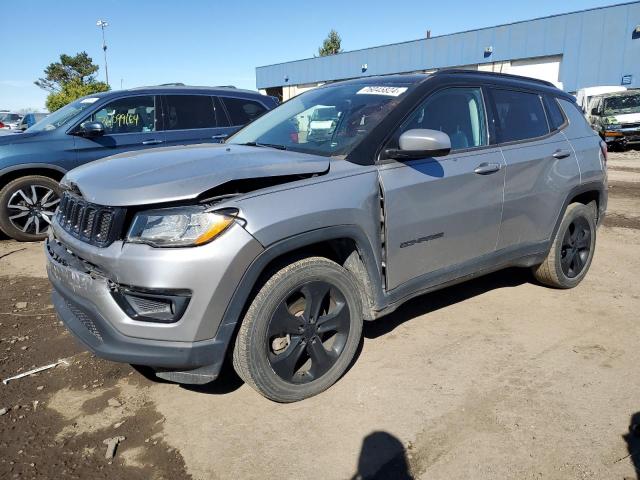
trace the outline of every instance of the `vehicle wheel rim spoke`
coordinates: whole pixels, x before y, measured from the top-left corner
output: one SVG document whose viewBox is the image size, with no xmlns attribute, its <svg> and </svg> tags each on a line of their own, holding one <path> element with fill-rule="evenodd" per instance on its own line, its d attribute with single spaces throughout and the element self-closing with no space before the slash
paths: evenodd
<svg viewBox="0 0 640 480">
<path fill-rule="evenodd" d="M 22 205 L 17 205 L 11 204 L 11 200 L 7 205 L 8 208 L 22 211 L 30 211 L 30 208 L 26 206 Z"/>
<path fill-rule="evenodd" d="M 270 337 L 277 335 L 296 334 L 300 333 L 299 329 L 303 326 L 304 322 L 302 317 L 294 315 L 290 311 L 286 302 L 282 302 L 276 310 L 271 320 L 268 332 Z"/>
<path fill-rule="evenodd" d="M 10 220 L 14 220 L 15 219 L 24 217 L 30 214 L 30 213 L 28 210 L 15 215 L 9 217 Z"/>
<path fill-rule="evenodd" d="M 309 372 L 310 376 L 314 379 L 318 378 L 325 374 L 332 366 L 335 362 L 338 356 L 333 352 L 326 349 L 321 341 L 319 337 L 315 337 L 307 346 L 307 352 L 311 360 L 311 366 Z"/>
<path fill-rule="evenodd" d="M 582 230 L 580 235 L 576 243 L 576 247 L 580 249 L 582 249 L 586 248 L 590 246 L 591 235 L 589 230 Z"/>
<path fill-rule="evenodd" d="M 279 355 L 272 354 L 270 361 L 272 367 L 276 373 L 283 378 L 292 378 L 295 373 L 295 369 L 304 351 L 306 346 L 301 337 L 292 337 L 291 342 L 285 351 Z"/>
<path fill-rule="evenodd" d="M 41 202 L 41 204 L 44 206 L 53 193 L 53 192 L 54 191 L 50 190 L 42 197 Z"/>
<path fill-rule="evenodd" d="M 306 321 L 311 321 L 315 323 L 319 317 L 319 313 L 323 305 L 330 290 L 330 285 L 324 282 L 310 282 L 302 287 L 301 292 L 304 296 L 306 301 L 304 315 L 303 315 Z"/>
<path fill-rule="evenodd" d="M 335 331 L 340 332 L 346 329 L 348 330 L 349 319 L 349 311 L 344 302 L 342 302 L 337 304 L 333 311 L 326 315 L 320 316 L 317 321 L 318 331 L 320 334 Z"/>
<path fill-rule="evenodd" d="M 561 249 L 561 267 L 564 274 L 570 278 L 574 278 L 582 272 L 588 260 L 590 254 L 592 234 L 590 225 L 586 219 L 582 217 L 578 217 L 569 225 L 563 239 Z"/>
<path fill-rule="evenodd" d="M 49 208 L 59 203 L 60 201 L 60 199 L 58 198 L 48 203 L 44 203 L 41 205 L 45 208 Z"/>
<path fill-rule="evenodd" d="M 24 201 L 29 205 L 33 205 L 33 203 L 31 199 L 24 193 L 22 189 L 20 189 L 15 193 L 23 197 Z"/>
<path fill-rule="evenodd" d="M 33 222 L 33 218 L 31 215 L 26 222 L 21 230 L 26 233 L 29 227 Z"/>
</svg>

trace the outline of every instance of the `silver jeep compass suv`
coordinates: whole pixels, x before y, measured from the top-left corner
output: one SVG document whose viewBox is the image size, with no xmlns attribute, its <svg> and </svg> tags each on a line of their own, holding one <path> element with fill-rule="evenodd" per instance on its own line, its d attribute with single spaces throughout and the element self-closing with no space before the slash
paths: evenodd
<svg viewBox="0 0 640 480">
<path fill-rule="evenodd" d="M 178 146 L 117 155 L 71 170 L 62 181 L 64 193 L 45 247 L 55 307 L 66 325 L 89 349 L 105 359 L 152 367 L 158 377 L 181 383 L 203 383 L 215 380 L 228 353 L 239 376 L 262 394 L 275 401 L 291 402 L 315 395 L 335 383 L 351 364 L 361 339 L 362 322 L 384 316 L 412 297 L 508 266 L 530 267 L 539 282 L 558 288 L 573 288 L 586 276 L 595 251 L 596 229 L 606 210 L 606 149 L 586 122 L 573 98 L 545 82 L 514 76 L 451 70 L 434 74 L 373 77 L 331 84 L 302 94 L 252 122 L 221 145 Z"/>
</svg>

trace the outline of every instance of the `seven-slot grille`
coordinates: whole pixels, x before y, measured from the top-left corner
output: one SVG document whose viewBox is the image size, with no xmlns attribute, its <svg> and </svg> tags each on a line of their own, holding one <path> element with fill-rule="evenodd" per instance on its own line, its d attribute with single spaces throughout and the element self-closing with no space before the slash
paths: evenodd
<svg viewBox="0 0 640 480">
<path fill-rule="evenodd" d="M 120 234 L 124 217 L 124 209 L 98 205 L 87 202 L 81 198 L 67 191 L 63 195 L 57 214 L 57 221 L 62 228 L 73 236 L 86 242 L 101 247 L 105 247 L 111 244 Z"/>
</svg>

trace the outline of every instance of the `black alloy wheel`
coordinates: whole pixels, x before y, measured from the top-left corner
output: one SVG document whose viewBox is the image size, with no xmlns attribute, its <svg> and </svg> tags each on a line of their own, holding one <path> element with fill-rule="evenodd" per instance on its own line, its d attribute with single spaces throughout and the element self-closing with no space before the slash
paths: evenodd
<svg viewBox="0 0 640 480">
<path fill-rule="evenodd" d="M 305 283 L 293 291 L 282 301 L 273 314 L 267 328 L 268 356 L 271 367 L 278 376 L 287 382 L 299 384 L 310 382 L 321 377 L 333 366 L 343 351 L 349 335 L 350 325 L 350 311 L 344 296 L 337 287 L 323 281 L 314 281 Z"/>
<path fill-rule="evenodd" d="M 564 274 L 569 278 L 574 278 L 580 274 L 584 268 L 589 258 L 591 245 L 591 228 L 585 217 L 576 217 L 569 225 L 562 240 L 561 253 L 561 267 Z"/>
</svg>

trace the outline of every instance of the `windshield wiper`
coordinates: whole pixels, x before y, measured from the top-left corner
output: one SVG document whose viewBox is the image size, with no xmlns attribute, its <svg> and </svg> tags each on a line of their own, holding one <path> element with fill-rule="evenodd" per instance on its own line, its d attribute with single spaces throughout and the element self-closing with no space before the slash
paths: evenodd
<svg viewBox="0 0 640 480">
<path fill-rule="evenodd" d="M 282 150 L 287 150 L 287 147 L 283 145 L 266 143 L 258 142 L 246 142 L 238 145 L 248 146 L 263 147 L 268 147 L 277 149 Z"/>
</svg>

